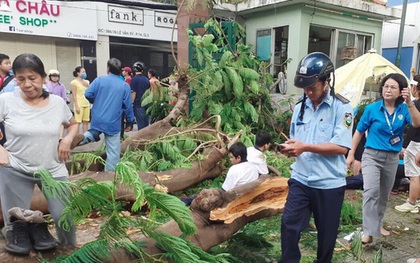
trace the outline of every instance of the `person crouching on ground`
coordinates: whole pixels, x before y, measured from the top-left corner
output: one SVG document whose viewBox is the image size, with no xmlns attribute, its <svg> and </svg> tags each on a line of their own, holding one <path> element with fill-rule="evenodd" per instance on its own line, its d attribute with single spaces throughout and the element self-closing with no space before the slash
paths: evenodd
<svg viewBox="0 0 420 263">
<path fill-rule="evenodd" d="M 258 131 L 256 135 L 255 143 L 254 145 L 247 148 L 247 160 L 252 163 L 256 166 L 260 175 L 264 175 L 269 173 L 268 167 L 267 165 L 266 156 L 264 153 L 264 151 L 268 150 L 270 146 L 271 140 L 272 139 L 270 134 L 266 131 Z"/>
<path fill-rule="evenodd" d="M 245 145 L 241 142 L 236 142 L 228 149 L 229 153 L 229 158 L 232 165 L 228 171 L 225 180 L 222 185 L 222 191 L 228 191 L 236 187 L 253 181 L 258 179 L 259 175 L 257 167 L 253 164 L 247 161 L 247 149 Z M 182 202 L 189 206 L 196 197 L 196 195 L 192 195 L 194 196 L 180 198 Z"/>
<path fill-rule="evenodd" d="M 245 145 L 241 142 L 237 142 L 232 145 L 229 149 L 229 157 L 232 165 L 228 171 L 225 180 L 222 185 L 222 189 L 225 191 L 228 191 L 235 187 L 251 182 L 258 179 L 259 175 L 258 171 L 255 165 L 247 161 L 247 149 Z"/>
</svg>

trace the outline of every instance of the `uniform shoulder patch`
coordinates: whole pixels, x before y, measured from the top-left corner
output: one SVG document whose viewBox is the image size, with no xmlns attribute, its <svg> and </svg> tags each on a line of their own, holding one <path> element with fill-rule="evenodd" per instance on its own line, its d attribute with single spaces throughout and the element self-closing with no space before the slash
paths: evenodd
<svg viewBox="0 0 420 263">
<path fill-rule="evenodd" d="M 350 101 L 346 98 L 340 94 L 339 93 L 335 93 L 335 97 L 339 100 L 345 104 L 349 103 Z"/>
<path fill-rule="evenodd" d="M 350 112 L 345 112 L 344 117 L 343 123 L 345 127 L 350 128 L 353 122 L 353 114 Z"/>
</svg>

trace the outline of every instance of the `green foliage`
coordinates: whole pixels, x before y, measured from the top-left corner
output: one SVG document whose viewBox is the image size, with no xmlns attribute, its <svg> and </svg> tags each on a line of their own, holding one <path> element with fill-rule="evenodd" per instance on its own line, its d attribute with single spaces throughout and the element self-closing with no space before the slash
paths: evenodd
<svg viewBox="0 0 420 263">
<path fill-rule="evenodd" d="M 373 263 L 382 263 L 383 261 L 382 256 L 383 252 L 382 254 L 382 248 L 381 246 L 375 254 L 373 261 Z"/>
<path fill-rule="evenodd" d="M 275 153 L 271 151 L 266 151 L 265 154 L 267 157 L 267 164 L 272 166 L 275 168 L 281 173 L 282 177 L 285 177 L 290 178 L 291 174 L 291 171 L 290 166 L 293 164 L 294 160 L 293 158 L 285 157 L 281 157 L 279 156 Z"/>
<path fill-rule="evenodd" d="M 191 218 L 191 212 L 188 207 L 183 204 L 177 197 L 160 192 L 155 191 L 151 188 L 146 190 L 146 199 L 149 204 L 149 207 L 152 213 L 158 208 L 164 211 L 170 215 L 178 224 L 182 232 L 188 235 L 192 234 L 196 231 L 196 227 L 194 223 Z"/>
<path fill-rule="evenodd" d="M 148 233 L 151 237 L 155 239 L 160 248 L 164 250 L 170 252 L 164 255 L 172 260 L 172 262 L 179 263 L 227 263 L 229 262 L 225 259 L 226 255 L 220 255 L 216 256 L 209 254 L 194 246 L 193 244 L 186 240 L 166 233 L 161 233 L 156 231 Z"/>
<path fill-rule="evenodd" d="M 193 31 L 189 31 L 189 39 L 195 49 L 200 69 L 189 69 L 189 87 L 196 93 L 193 104 L 193 108 L 190 114 L 190 120 L 196 122 L 213 115 L 221 115 L 221 131 L 228 133 L 233 133 L 250 126 L 254 132 L 259 129 L 272 130 L 275 122 L 270 98 L 267 87 L 272 79 L 266 77 L 267 73 L 260 68 L 260 63 L 254 55 L 250 46 L 239 42 L 233 47 L 227 44 L 221 25 L 211 18 L 205 25 L 206 30 L 211 28 L 212 33 L 203 36 L 193 35 Z M 236 35 L 232 38 L 239 39 L 243 34 L 241 27 L 234 27 Z M 216 51 L 220 56 L 218 62 L 214 57 Z"/>
<path fill-rule="evenodd" d="M 190 235 L 196 231 L 196 227 L 191 217 L 189 208 L 176 197 L 157 191 L 153 188 L 141 182 L 140 178 L 137 174 L 135 164 L 128 161 L 124 161 L 117 164 L 114 180 L 99 182 L 89 178 L 70 182 L 62 182 L 54 180 L 49 172 L 43 169 L 39 170 L 35 175 L 41 178 L 42 188 L 46 196 L 62 199 L 66 206 L 58 223 L 61 227 L 68 230 L 72 225 L 84 219 L 92 210 L 100 211 L 102 216 L 107 216 L 101 227 L 98 239 L 85 245 L 70 256 L 60 258 L 60 262 L 76 263 L 102 262 L 109 258 L 109 251 L 114 248 L 121 247 L 126 249 L 131 253 L 141 258 L 145 255 L 139 243 L 132 241 L 127 233 L 128 228 L 139 228 L 144 233 L 153 233 L 154 238 L 161 240 L 160 233 L 154 233 L 158 223 L 153 220 L 155 216 L 163 211 L 175 220 L 185 235 Z M 136 211 L 147 202 L 150 211 L 148 220 L 140 217 L 135 220 L 123 214 L 125 203 L 116 198 L 118 184 L 134 193 L 136 200 L 132 207 L 132 211 Z M 195 249 L 191 249 L 191 253 L 205 259 L 206 254 Z M 216 259 L 202 262 L 225 262 L 219 256 L 209 256 Z M 170 257 L 177 257 L 170 251 L 166 255 Z M 178 262 L 186 262 L 181 257 Z"/>
<path fill-rule="evenodd" d="M 278 105 L 280 109 L 279 113 L 277 117 L 277 123 L 278 131 L 279 133 L 283 133 L 284 135 L 289 136 L 290 130 L 289 132 L 291 120 L 293 114 L 294 104 L 294 96 L 296 96 L 292 94 L 282 99 L 278 102 Z M 284 136 L 281 140 L 281 141 L 285 141 L 285 140 Z"/>
<path fill-rule="evenodd" d="M 191 162 L 200 158 L 200 154 L 195 154 L 194 156 L 190 156 L 196 149 L 200 143 L 211 140 L 215 140 L 214 136 L 208 133 L 197 132 L 192 129 L 191 132 L 187 132 L 175 135 L 161 136 L 147 142 L 144 150 L 129 151 L 125 153 L 121 159 L 121 162 L 129 162 L 133 163 L 137 170 L 144 171 L 163 171 L 180 167 L 189 168 L 191 167 Z"/>
<path fill-rule="evenodd" d="M 261 234 L 255 233 L 251 235 L 247 234 L 243 232 L 239 232 L 229 239 L 227 246 L 223 249 L 228 252 L 234 257 L 236 262 L 248 263 L 259 262 L 267 262 L 267 252 L 272 246 L 271 242 L 266 241 L 265 237 Z"/>
<path fill-rule="evenodd" d="M 109 261 L 110 255 L 108 249 L 108 245 L 107 241 L 102 239 L 102 240 L 93 241 L 85 245 L 80 249 L 75 251 L 72 255 L 67 256 L 61 256 L 51 262 L 64 263 L 85 263 L 89 262 L 96 263 L 101 263 L 104 259 Z"/>
<path fill-rule="evenodd" d="M 354 118 L 354 126 L 357 126 L 358 122 L 363 114 L 365 107 L 373 102 L 373 99 L 364 99 L 360 101 L 357 107 L 357 112 Z"/>
<path fill-rule="evenodd" d="M 350 225 L 354 226 L 359 225 L 362 223 L 362 210 L 361 205 L 360 203 L 356 204 L 350 203 L 352 202 L 348 202 L 344 201 L 342 206 L 341 215 L 341 226 L 346 225 Z"/>
<path fill-rule="evenodd" d="M 362 237 L 360 232 L 356 232 L 355 236 L 354 237 L 352 242 L 351 249 L 353 255 L 357 260 L 361 260 L 362 259 L 363 249 L 362 244 L 362 240 L 361 242 Z"/>
<path fill-rule="evenodd" d="M 72 154 L 71 165 L 70 174 L 75 174 L 87 171 L 90 166 L 95 163 L 105 165 L 105 161 L 100 157 L 100 152 L 96 152 L 98 153 L 78 153 Z M 80 164 L 83 163 L 83 166 Z"/>
<path fill-rule="evenodd" d="M 171 99 L 169 88 L 165 86 L 159 85 L 155 87 L 152 87 L 146 91 L 143 95 L 141 104 L 143 107 L 148 106 L 146 113 L 150 118 L 151 123 L 161 120 L 166 117 L 169 112 L 173 109 L 173 105 L 169 103 Z"/>
<path fill-rule="evenodd" d="M 136 212 L 140 209 L 144 202 L 145 198 L 145 186 L 142 182 L 136 171 L 137 170 L 133 162 L 118 162 L 116 169 L 116 174 L 114 183 L 121 182 L 122 187 L 124 187 L 128 189 L 131 188 L 134 190 L 135 201 L 132 206 L 132 211 Z"/>
<path fill-rule="evenodd" d="M 55 197 L 61 199 L 68 206 L 63 210 L 63 215 L 59 222 L 59 226 L 67 230 L 70 229 L 71 220 L 69 221 L 70 218 L 76 222 L 87 216 L 88 213 L 97 208 L 108 206 L 110 202 L 108 198 L 112 192 L 112 188 L 115 186 L 110 182 L 105 181 L 103 182 L 97 182 L 90 178 L 86 178 L 70 182 L 63 182 L 54 180 L 49 172 L 45 169 L 41 169 L 35 173 L 35 176 L 39 176 L 42 181 L 42 188 L 45 195 L 49 197 Z"/>
<path fill-rule="evenodd" d="M 258 262 L 273 262 L 280 258 L 280 249 L 279 232 L 281 217 L 281 215 L 265 218 L 248 224 L 246 225 L 227 241 L 211 249 L 211 253 L 227 253 L 231 254 L 231 258 L 229 262 L 233 263 Z"/>
</svg>

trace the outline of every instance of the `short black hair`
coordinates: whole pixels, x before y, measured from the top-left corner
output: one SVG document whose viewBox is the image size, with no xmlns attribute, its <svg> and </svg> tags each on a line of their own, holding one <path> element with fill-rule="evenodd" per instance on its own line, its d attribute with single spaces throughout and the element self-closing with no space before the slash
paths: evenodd
<svg viewBox="0 0 420 263">
<path fill-rule="evenodd" d="M 236 142 L 230 147 L 228 151 L 236 158 L 239 156 L 241 158 L 241 162 L 243 162 L 247 161 L 247 149 L 245 145 L 241 142 Z"/>
<path fill-rule="evenodd" d="M 119 59 L 115 58 L 110 58 L 107 63 L 107 68 L 108 66 L 109 70 L 112 74 L 119 75 L 121 71 L 121 61 Z"/>
<path fill-rule="evenodd" d="M 385 83 L 388 79 L 392 79 L 396 81 L 398 83 L 400 92 L 405 88 L 409 87 L 408 86 L 408 83 L 406 77 L 401 74 L 397 73 L 391 73 L 387 75 L 381 80 L 379 91 L 380 96 L 382 97 L 383 85 L 384 87 Z M 401 95 L 400 97 L 398 97 L 395 103 L 395 105 L 402 104 L 400 103 L 404 102 L 404 99 Z"/>
<path fill-rule="evenodd" d="M 38 74 L 42 77 L 44 78 L 48 75 L 46 74 L 44 65 L 40 58 L 34 54 L 28 53 L 23 53 L 16 57 L 12 65 L 13 72 L 16 74 L 21 71 L 27 69 L 28 69 Z M 46 98 L 50 97 L 49 96 L 49 92 L 42 88 L 42 92 L 41 97 Z"/>
<path fill-rule="evenodd" d="M 11 58 L 7 55 L 2 53 L 0 53 L 0 64 L 4 61 L 2 60 L 9 59 Z"/>
<path fill-rule="evenodd" d="M 151 69 L 148 70 L 148 72 L 151 76 L 155 77 L 156 75 L 156 70 L 155 70 L 151 68 Z"/>
<path fill-rule="evenodd" d="M 255 145 L 258 147 L 261 147 L 271 142 L 272 138 L 269 132 L 262 130 L 260 131 L 258 131 L 256 135 Z"/>
</svg>

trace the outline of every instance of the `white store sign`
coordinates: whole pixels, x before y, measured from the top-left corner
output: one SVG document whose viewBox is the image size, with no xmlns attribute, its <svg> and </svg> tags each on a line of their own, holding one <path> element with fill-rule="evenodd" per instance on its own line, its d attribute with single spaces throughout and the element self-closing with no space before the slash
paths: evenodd
<svg viewBox="0 0 420 263">
<path fill-rule="evenodd" d="M 176 10 L 159 10 L 159 11 L 147 8 L 135 7 L 128 7 L 103 3 L 97 3 L 98 12 L 98 35 L 117 36 L 121 37 L 145 39 L 165 41 L 171 41 L 172 29 L 175 22 Z M 174 41 L 177 41 L 177 32 L 174 32 Z"/>
<path fill-rule="evenodd" d="M 51 1 L 39 0 L 33 0 L 29 1 L 21 0 L 0 0 L 0 32 L 32 35 L 57 37 L 90 40 L 97 40 L 96 7 L 96 3 L 84 2 Z"/>
</svg>

